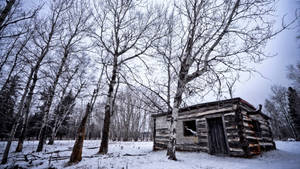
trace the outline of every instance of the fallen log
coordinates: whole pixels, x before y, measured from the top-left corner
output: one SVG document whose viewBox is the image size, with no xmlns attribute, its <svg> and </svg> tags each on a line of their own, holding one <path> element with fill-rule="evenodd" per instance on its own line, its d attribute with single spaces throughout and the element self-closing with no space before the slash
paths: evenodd
<svg viewBox="0 0 300 169">
<path fill-rule="evenodd" d="M 122 156 L 146 156 L 148 154 L 129 154 L 127 153 Z"/>
<path fill-rule="evenodd" d="M 85 149 L 96 149 L 100 147 L 98 147 L 88 147 Z"/>
<path fill-rule="evenodd" d="M 65 150 L 58 150 L 50 152 L 44 153 L 47 154 L 59 153 L 62 152 L 71 151 L 71 149 L 67 149 Z"/>
</svg>

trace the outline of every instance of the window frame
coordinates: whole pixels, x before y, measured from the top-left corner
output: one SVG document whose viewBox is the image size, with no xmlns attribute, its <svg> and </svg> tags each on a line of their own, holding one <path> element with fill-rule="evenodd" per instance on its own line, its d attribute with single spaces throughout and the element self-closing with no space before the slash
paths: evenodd
<svg viewBox="0 0 300 169">
<path fill-rule="evenodd" d="M 183 121 L 183 135 L 184 137 L 188 137 L 195 136 L 192 132 L 188 131 L 185 127 L 186 126 L 190 129 L 194 131 L 197 131 L 196 122 L 196 120 L 186 120 L 188 121 Z M 192 127 L 191 125 L 192 123 Z M 187 125 L 188 124 L 190 125 Z"/>
</svg>

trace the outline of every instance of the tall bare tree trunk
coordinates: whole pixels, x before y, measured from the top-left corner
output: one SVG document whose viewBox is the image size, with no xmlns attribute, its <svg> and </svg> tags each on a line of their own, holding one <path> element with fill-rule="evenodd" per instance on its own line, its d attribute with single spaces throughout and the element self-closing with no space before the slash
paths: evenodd
<svg viewBox="0 0 300 169">
<path fill-rule="evenodd" d="M 43 117 L 42 125 L 39 133 L 38 138 L 39 141 L 38 146 L 36 151 L 39 152 L 41 152 L 42 151 L 45 140 L 44 139 L 46 131 L 46 128 L 48 120 L 48 112 L 50 111 L 46 110 L 42 113 L 44 114 Z M 49 99 L 50 101 L 49 97 L 47 97 L 46 104 L 46 108 L 47 108 L 49 104 Z M 52 90 L 51 88 L 50 90 Z"/>
<path fill-rule="evenodd" d="M 72 153 L 69 162 L 69 164 L 79 162 L 82 160 L 82 149 L 85 135 L 86 123 L 90 113 L 91 113 L 91 107 L 90 103 L 88 103 L 86 108 L 84 117 L 83 118 L 77 131 L 77 137 L 75 143 L 73 147 Z"/>
<path fill-rule="evenodd" d="M 21 152 L 23 147 L 23 143 L 25 138 L 27 125 L 28 121 L 28 117 L 30 109 L 30 106 L 34 92 L 34 91 L 38 77 L 37 78 L 38 71 L 35 71 L 32 83 L 27 97 L 25 103 L 24 107 L 25 117 L 24 116 L 21 132 L 21 136 L 19 138 L 18 145 L 16 149 L 16 152 Z"/>
<path fill-rule="evenodd" d="M 68 53 L 65 53 L 62 59 L 59 69 L 57 73 L 53 84 L 51 88 L 49 96 L 49 100 L 47 100 L 46 108 L 45 109 L 43 121 L 42 126 L 40 130 L 39 139 L 39 143 L 37 148 L 37 152 L 38 152 L 42 151 L 45 137 L 46 127 L 48 122 L 48 118 L 50 110 L 53 100 L 55 93 L 56 87 L 58 83 L 60 77 L 63 71 L 63 68 L 67 59 L 68 55 Z"/>
<path fill-rule="evenodd" d="M 194 55 L 194 50 L 196 45 L 195 40 L 198 27 L 197 27 L 199 20 L 197 20 L 200 13 L 197 9 L 202 7 L 203 3 L 202 1 L 198 2 L 199 1 L 187 2 L 186 0 L 186 4 L 191 3 L 194 14 L 193 18 L 190 20 L 186 43 L 182 46 L 184 46 L 180 62 L 180 69 L 178 75 L 178 80 L 176 92 L 174 99 L 174 102 L 170 127 L 170 138 L 167 152 L 168 158 L 172 160 L 176 160 L 175 149 L 176 151 L 176 127 L 177 123 L 178 113 L 182 100 L 182 96 L 187 84 L 203 74 L 208 71 L 208 58 L 217 45 L 220 43 L 233 19 L 233 17 L 240 3 L 240 0 L 237 0 L 234 4 L 232 9 L 229 14 L 228 19 L 225 23 L 226 23 L 217 38 L 212 44 L 212 45 L 209 49 L 205 55 L 201 55 L 203 58 L 203 65 L 194 72 L 189 75 L 189 71 L 193 64 L 196 60 L 196 55 Z M 191 9 L 186 9 L 189 10 Z"/>
<path fill-rule="evenodd" d="M 178 116 L 178 112 L 182 101 L 182 95 L 184 91 L 185 84 L 184 80 L 180 79 L 179 78 L 177 89 L 174 100 L 174 106 L 172 110 L 172 114 L 170 128 L 170 135 L 169 142 L 167 150 L 167 154 L 169 159 L 173 160 L 177 160 L 175 152 L 176 152 L 176 128 Z"/>
<path fill-rule="evenodd" d="M 117 56 L 114 56 L 114 62 L 112 74 L 112 77 L 109 84 L 109 88 L 106 102 L 105 109 L 105 114 L 103 127 L 102 132 L 102 138 L 100 147 L 98 153 L 102 154 L 106 154 L 108 151 L 109 132 L 110 120 L 111 115 L 112 111 L 113 99 L 114 87 L 116 83 L 117 74 L 118 64 L 118 60 Z"/>
<path fill-rule="evenodd" d="M 54 141 L 56 134 L 57 134 L 56 129 L 54 126 L 51 130 L 51 136 L 50 136 L 48 144 L 51 145 L 55 144 L 54 143 Z"/>
<path fill-rule="evenodd" d="M 11 131 L 10 136 L 8 141 L 3 155 L 1 164 L 6 164 L 7 162 L 9 152 L 13 138 L 16 132 L 17 127 L 19 122 L 18 123 L 19 119 L 17 119 L 14 123 Z"/>
<path fill-rule="evenodd" d="M 20 122 L 20 118 L 22 117 L 22 113 L 23 113 L 25 99 L 29 89 L 30 83 L 32 79 L 35 72 L 37 73 L 40 67 L 42 61 L 46 55 L 49 49 L 51 38 L 52 40 L 53 31 L 54 30 L 52 30 L 49 35 L 50 35 L 46 46 L 41 52 L 41 54 L 34 68 L 32 68 L 27 81 L 26 86 L 25 86 L 23 95 L 22 95 L 18 111 L 16 115 L 16 119 L 13 125 L 8 142 L 2 159 L 2 164 L 5 164 L 7 161 L 8 155 L 12 140 L 16 132 L 18 126 Z"/>
<path fill-rule="evenodd" d="M 56 126 L 57 118 L 55 115 L 54 122 L 54 126 L 51 127 L 51 136 L 50 136 L 48 144 L 51 145 L 55 144 L 54 143 L 54 141 L 56 134 Z"/>
<path fill-rule="evenodd" d="M 58 72 L 56 74 L 50 93 L 49 101 L 47 103 L 43 120 L 44 120 L 41 129 L 39 139 L 39 143 L 37 148 L 37 152 L 42 151 L 43 148 L 46 126 L 48 119 L 49 112 L 52 104 L 58 82 L 63 72 L 63 67 L 65 66 L 67 59 L 71 54 L 71 53 L 75 51 L 73 50 L 78 47 L 79 49 L 79 46 L 75 46 L 82 40 L 79 40 L 83 37 L 77 37 L 82 34 L 81 33 L 86 31 L 86 26 L 85 24 L 88 19 L 90 15 L 83 16 L 86 14 L 82 11 L 86 11 L 84 9 L 80 9 L 81 12 L 77 13 L 76 14 L 78 14 L 78 16 L 74 16 L 74 17 L 79 19 L 73 22 L 75 22 L 75 25 L 73 29 L 69 28 L 70 32 L 67 34 L 68 38 L 67 38 L 66 42 L 62 41 L 63 55 Z M 65 10 L 76 6 L 71 6 L 74 4 L 67 1 L 62 1 L 58 3 L 60 3 L 61 7 L 68 7 Z M 65 36 L 64 32 L 63 34 L 62 32 L 61 37 Z M 74 24 L 74 23 L 65 23 L 68 24 Z M 75 14 L 75 13 L 73 13 L 69 15 L 71 15 Z M 59 15 L 56 16 L 59 17 Z M 62 16 L 65 17 L 67 16 Z M 69 18 L 70 19 L 73 17 Z M 75 39 L 78 38 L 80 39 Z"/>
<path fill-rule="evenodd" d="M 24 106 L 24 102 L 29 89 L 30 83 L 31 82 L 34 71 L 34 69 L 31 69 L 31 71 L 29 75 L 28 79 L 25 86 L 23 94 L 21 98 L 18 111 L 16 115 L 16 117 L 13 124 L 12 129 L 10 133 L 9 139 L 8 139 L 6 147 L 2 158 L 2 162 L 0 163 L 4 164 L 7 163 L 8 156 L 11 145 L 11 143 L 14 137 L 21 118 Z"/>
<path fill-rule="evenodd" d="M 20 119 L 22 115 L 23 109 L 24 108 L 23 105 L 26 94 L 27 96 L 28 89 L 27 90 L 25 89 L 20 102 L 20 107 L 15 121 L 13 125 L 7 145 L 4 153 L 3 156 L 2 162 L 3 164 L 7 162 L 7 160 L 11 144 L 12 140 L 15 135 L 17 128 L 20 122 Z M 22 44 L 20 48 L 15 55 L 15 59 L 14 60 L 13 65 L 10 70 L 7 78 L 3 86 L 2 87 L 1 91 L 5 88 L 8 83 L 15 68 L 17 64 L 17 62 L 19 55 L 28 42 L 29 38 L 22 43 Z M 31 70 L 28 81 L 27 82 L 26 87 L 27 89 L 29 87 L 32 76 L 33 71 L 31 68 Z M 14 41 L 13 47 L 15 43 L 19 37 Z M 13 2 L 8 2 L 11 3 Z M 3 66 L 2 64 L 1 66 Z"/>
<path fill-rule="evenodd" d="M 77 131 L 77 135 L 76 139 L 69 162 L 68 162 L 69 164 L 76 163 L 82 160 L 82 149 L 85 135 L 85 131 L 86 125 L 89 115 L 92 111 L 95 103 L 97 99 L 99 91 L 101 85 L 101 81 L 104 71 L 105 68 L 103 67 L 98 81 L 97 86 L 93 93 L 92 97 L 90 101 L 87 105 L 85 113 L 80 125 Z"/>
</svg>

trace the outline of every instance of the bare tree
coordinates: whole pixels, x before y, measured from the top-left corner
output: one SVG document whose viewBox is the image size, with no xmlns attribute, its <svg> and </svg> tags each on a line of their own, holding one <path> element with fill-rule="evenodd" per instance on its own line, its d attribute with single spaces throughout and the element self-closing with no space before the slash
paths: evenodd
<svg viewBox="0 0 300 169">
<path fill-rule="evenodd" d="M 275 85 L 271 87 L 272 95 L 271 94 L 271 99 L 277 110 L 277 111 L 281 113 L 286 121 L 286 123 L 288 126 L 292 134 L 295 139 L 297 138 L 297 135 L 293 125 L 289 117 L 288 110 L 288 101 L 287 92 L 287 88 L 286 88 L 282 86 L 277 86 Z"/>
<path fill-rule="evenodd" d="M 7 0 L 6 3 L 0 11 L 0 40 L 4 38 L 11 38 L 25 33 L 27 32 L 23 30 L 18 28 L 18 24 L 25 21 L 29 20 L 35 17 L 37 13 L 40 9 L 41 7 L 34 8 L 34 10 L 30 11 L 24 11 L 21 1 L 22 0 Z"/>
<path fill-rule="evenodd" d="M 284 119 L 285 118 L 281 116 L 283 115 L 277 109 L 272 101 L 268 99 L 266 99 L 265 102 L 264 107 L 266 111 L 270 117 L 271 118 L 270 123 L 271 129 L 272 127 L 272 131 L 274 138 L 275 138 L 280 140 L 288 136 L 285 135 L 289 134 L 289 128 L 288 128 Z"/>
<path fill-rule="evenodd" d="M 104 123 L 102 133 L 102 138 L 99 153 L 106 154 L 108 150 L 109 129 L 112 110 L 113 96 L 115 92 L 115 86 L 117 77 L 122 66 L 123 65 L 134 59 L 141 59 L 141 56 L 146 53 L 153 43 L 155 41 L 160 38 L 160 34 L 159 13 L 156 13 L 148 9 L 142 9 L 142 2 L 131 0 L 127 1 L 117 0 L 105 0 L 97 2 L 95 0 L 94 18 L 99 29 L 93 35 L 96 44 L 101 48 L 105 49 L 107 54 L 106 57 L 111 68 L 109 77 L 107 97 L 106 101 Z"/>
<path fill-rule="evenodd" d="M 105 67 L 103 65 L 98 81 L 94 90 L 91 98 L 89 102 L 87 103 L 85 112 L 83 117 L 77 130 L 77 133 L 76 140 L 73 147 L 72 153 L 70 159 L 68 163 L 70 164 L 80 162 L 82 159 L 82 151 L 85 135 L 86 125 L 88 118 L 90 114 L 93 110 L 95 103 L 99 94 L 99 91 L 101 87 L 102 81 L 102 79 L 104 72 Z"/>
<path fill-rule="evenodd" d="M 23 147 L 23 143 L 25 136 L 27 125 L 29 112 L 30 110 L 30 105 L 33 97 L 34 91 L 38 78 L 38 71 L 37 69 L 34 73 L 32 80 L 32 84 L 31 85 L 27 96 L 25 101 L 23 110 L 25 115 L 25 117 L 23 119 L 21 131 L 21 136 L 19 138 L 18 144 L 16 150 L 16 152 L 21 152 Z"/>
<path fill-rule="evenodd" d="M 77 64 L 74 71 L 69 73 L 71 74 L 64 80 L 66 80 L 66 84 L 65 85 L 62 89 L 62 93 L 60 97 L 59 102 L 53 114 L 54 117 L 53 122 L 54 123 L 52 127 L 51 128 L 51 136 L 49 140 L 50 145 L 54 144 L 54 140 L 56 135 L 63 123 L 67 118 L 73 111 L 74 110 L 72 110 L 76 103 L 76 99 L 77 99 L 79 95 L 86 86 L 86 82 L 81 79 L 84 77 L 82 77 L 88 64 L 87 63 L 79 62 L 78 66 Z M 65 105 L 63 103 L 66 97 L 67 97 L 66 94 L 67 90 L 70 86 L 70 84 L 72 80 L 79 80 L 79 83 L 75 92 L 74 96 L 71 96 L 71 98 L 72 102 Z M 79 72 L 77 71 L 82 71 L 79 75 L 79 79 L 75 79 L 75 75 Z M 70 92 L 72 91 L 71 89 Z"/>
<path fill-rule="evenodd" d="M 25 87 L 20 101 L 18 110 L 16 116 L 15 114 L 15 119 L 13 124 L 12 127 L 6 147 L 2 158 L 2 162 L 0 163 L 4 164 L 8 161 L 7 160 L 11 144 L 12 141 L 17 129 L 18 124 L 19 126 L 19 121 L 22 115 L 23 108 L 24 104 L 25 98 L 29 89 L 29 88 L 33 73 L 33 69 L 32 68 Z"/>
<path fill-rule="evenodd" d="M 132 140 L 136 141 L 143 138 L 143 132 L 146 132 L 149 127 L 147 121 L 150 114 L 149 112 L 152 112 L 153 106 L 148 104 L 144 101 L 149 101 L 140 91 L 136 92 L 138 90 L 137 87 L 131 89 L 128 87 L 123 90 L 121 90 L 115 98 L 114 112 L 112 116 L 112 121 L 110 126 L 111 130 L 110 138 L 113 140 L 124 141 L 132 141 Z"/>
<path fill-rule="evenodd" d="M 221 92 L 223 87 L 221 86 L 228 76 L 240 71 L 252 72 L 255 71 L 253 67 L 250 67 L 248 63 L 255 63 L 260 62 L 266 58 L 263 48 L 268 40 L 279 32 L 272 33 L 272 28 L 273 22 L 268 18 L 273 12 L 273 1 L 259 1 L 249 0 L 243 1 L 239 0 L 213 1 L 195 0 L 189 1 L 185 1 L 175 2 L 175 22 L 177 29 L 174 29 L 177 40 L 173 42 L 178 42 L 174 51 L 178 60 L 173 64 L 177 73 L 176 78 L 177 83 L 175 88 L 175 92 L 170 127 L 170 139 L 167 154 L 169 159 L 176 160 L 175 150 L 176 144 L 176 126 L 179 109 L 183 101 L 183 97 L 196 92 L 187 92 L 187 89 L 196 85 L 200 85 L 204 86 L 204 90 L 214 89 L 216 83 L 218 86 L 217 93 Z M 283 29 L 288 25 L 283 24 Z"/>
<path fill-rule="evenodd" d="M 273 85 L 271 88 L 272 93 L 270 97 L 270 99 L 266 99 L 265 102 L 265 107 L 271 118 L 271 126 L 274 130 L 275 136 L 276 136 L 280 139 L 285 139 L 289 137 L 293 137 L 296 138 L 296 132 L 289 116 L 288 111 L 288 97 L 287 88 L 283 87 L 284 86 Z"/>
<path fill-rule="evenodd" d="M 32 11 L 28 11 L 24 9 L 24 6 L 20 0 L 9 0 L 1 2 L 0 13 L 0 74 L 0 78 L 3 83 L 2 84 L 1 90 L 3 89 L 12 76 L 23 73 L 23 67 L 26 67 L 26 64 L 22 62 L 24 55 L 23 56 L 24 49 L 28 42 L 32 34 L 32 29 L 33 31 L 32 24 L 33 20 L 37 15 L 38 11 L 40 10 L 41 6 L 32 8 Z"/>
<path fill-rule="evenodd" d="M 226 86 L 227 86 L 230 98 L 233 98 L 234 88 L 235 83 L 236 83 L 239 78 L 239 76 L 235 77 L 231 80 L 233 81 L 228 81 L 226 82 Z"/>
<path fill-rule="evenodd" d="M 33 81 L 31 86 L 33 91 L 37 78 L 37 75 L 40 68 L 42 62 L 46 56 L 50 49 L 53 38 L 55 34 L 58 22 L 58 19 L 63 9 L 64 8 L 56 8 L 56 10 L 53 10 L 49 22 L 46 21 L 44 25 L 42 26 L 38 23 L 35 24 L 37 30 L 36 34 L 42 38 L 38 39 L 40 40 L 33 38 L 33 42 L 37 48 L 34 51 L 30 50 L 26 50 L 31 53 L 35 59 L 35 61 L 33 65 L 30 70 L 30 72 L 28 76 L 28 79 L 24 88 L 24 91 L 20 100 L 19 106 L 18 110 L 16 114 L 16 118 L 12 128 L 8 142 L 3 156 L 2 161 L 3 164 L 7 162 L 7 159 L 11 143 L 12 140 L 14 136 L 21 117 L 22 117 L 23 113 L 24 107 L 29 107 L 29 105 L 24 106 L 25 100 L 26 100 L 26 96 L 29 90 L 31 82 L 34 77 L 35 81 L 35 82 Z M 43 30 L 48 30 L 47 34 L 43 33 L 41 33 L 45 31 Z M 28 100 L 27 104 L 30 103 Z M 45 29 L 42 30 L 41 27 Z M 25 48 L 29 49 L 28 47 Z M 46 26 L 48 25 L 49 27 Z"/>
<path fill-rule="evenodd" d="M 9 62 L 9 58 L 12 54 L 13 57 L 12 63 L 10 66 L 10 67 L 6 73 L 7 74 L 6 78 L 5 76 L 0 77 L 3 78 L 4 83 L 2 85 L 1 90 L 3 90 L 6 86 L 10 80 L 12 76 L 15 76 L 16 74 L 20 74 L 21 71 L 26 63 L 24 63 L 24 59 L 26 59 L 25 55 L 23 54 L 27 51 L 24 50 L 28 43 L 32 38 L 33 33 L 30 29 L 30 27 L 27 27 L 27 32 L 24 36 L 17 36 L 10 47 L 4 55 L 5 55 L 3 61 L 0 66 L 0 74 L 2 74 L 2 68 L 5 66 L 9 67 L 7 62 Z M 26 30 L 26 27 L 24 27 L 25 28 Z"/>
<path fill-rule="evenodd" d="M 90 25 L 88 25 L 88 20 L 90 16 L 84 5 L 80 4 L 83 2 L 75 1 L 69 2 L 63 1 L 59 1 L 55 4 L 60 8 L 64 8 L 65 12 L 62 16 L 63 24 L 60 29 L 62 30 L 59 36 L 61 48 L 62 52 L 57 55 L 63 55 L 60 62 L 52 84 L 51 85 L 51 91 L 49 94 L 49 100 L 47 101 L 47 105 L 45 109 L 44 114 L 43 123 L 40 131 L 39 140 L 37 151 L 42 151 L 44 142 L 45 132 L 46 127 L 50 110 L 53 100 L 58 82 L 62 74 L 68 58 L 73 54 L 82 50 L 80 46 L 86 32 Z M 67 32 L 62 31 L 67 30 Z M 79 50 L 75 48 L 79 48 Z M 66 20 L 64 20 L 67 19 L 67 23 Z"/>
</svg>

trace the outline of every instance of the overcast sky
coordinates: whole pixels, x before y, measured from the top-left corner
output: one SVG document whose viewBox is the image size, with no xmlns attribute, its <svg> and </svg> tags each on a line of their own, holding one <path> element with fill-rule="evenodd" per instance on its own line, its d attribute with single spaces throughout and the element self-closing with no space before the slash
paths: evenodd
<svg viewBox="0 0 300 169">
<path fill-rule="evenodd" d="M 256 65 L 257 70 L 262 74 L 265 78 L 264 78 L 257 74 L 249 80 L 248 75 L 243 75 L 241 82 L 237 84 L 234 95 L 236 97 L 240 97 L 246 100 L 255 106 L 255 107 L 259 104 L 264 104 L 264 100 L 269 97 L 270 93 L 271 93 L 270 89 L 271 85 L 275 84 L 280 85 L 287 86 L 291 85 L 286 76 L 287 72 L 287 65 L 294 64 L 298 61 L 300 61 L 300 38 L 297 42 L 296 36 L 300 34 L 300 26 L 298 27 L 298 34 L 296 29 L 290 30 L 286 30 L 270 41 L 266 49 L 267 53 L 277 54 L 273 58 L 269 58 L 260 64 Z M 298 14 L 300 11 L 300 0 L 280 0 L 277 5 L 277 26 L 281 26 L 281 20 L 280 16 L 286 15 L 286 19 L 287 21 L 294 17 L 295 17 L 295 11 L 298 7 Z M 298 18 L 298 26 L 300 21 Z"/>
</svg>

